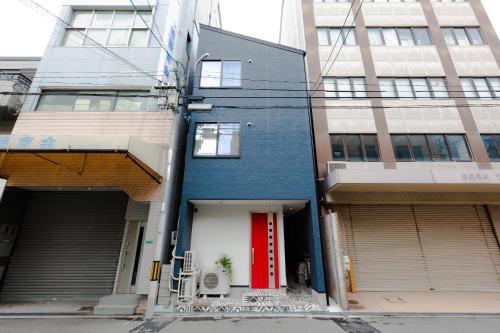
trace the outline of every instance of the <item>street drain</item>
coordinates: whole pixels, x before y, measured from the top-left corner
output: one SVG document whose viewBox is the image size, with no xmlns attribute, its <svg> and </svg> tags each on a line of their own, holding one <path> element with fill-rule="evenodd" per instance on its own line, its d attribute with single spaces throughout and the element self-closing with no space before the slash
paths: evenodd
<svg viewBox="0 0 500 333">
<path fill-rule="evenodd" d="M 343 319 L 339 318 L 333 318 L 332 320 L 347 333 L 382 333 L 382 332 L 373 327 L 366 322 L 360 319 L 354 318 Z"/>
</svg>

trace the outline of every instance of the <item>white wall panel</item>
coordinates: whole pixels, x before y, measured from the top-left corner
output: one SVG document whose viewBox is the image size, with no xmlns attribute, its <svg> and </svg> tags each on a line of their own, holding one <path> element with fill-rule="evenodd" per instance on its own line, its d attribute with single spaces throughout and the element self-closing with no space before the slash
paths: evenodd
<svg viewBox="0 0 500 333">
<path fill-rule="evenodd" d="M 497 134 L 500 133 L 500 102 L 491 100 L 484 100 L 480 101 L 476 100 L 468 100 L 467 103 L 472 105 L 471 110 L 479 131 L 481 133 L 493 133 Z M 498 107 L 491 106 L 497 103 Z"/>
<path fill-rule="evenodd" d="M 484 45 L 480 46 L 450 46 L 449 48 L 458 76 L 485 76 L 500 75 L 500 71 L 493 54 L 488 45 Z"/>
<path fill-rule="evenodd" d="M 370 101 L 366 100 L 343 100 L 326 100 L 325 103 L 327 108 L 326 112 L 327 114 L 328 128 L 330 133 L 376 133 L 376 128 Z"/>
<path fill-rule="evenodd" d="M 353 25 L 353 13 L 349 11 L 351 4 L 349 3 L 315 3 L 314 6 L 314 10 L 316 26 L 326 26 L 339 27 L 343 26 L 345 21 L 347 25 Z M 349 13 L 349 17 L 346 22 L 346 17 L 347 13 Z"/>
<path fill-rule="evenodd" d="M 339 53 L 340 46 L 335 47 L 333 51 L 331 46 L 321 46 L 319 49 L 320 64 L 322 69 L 324 68 L 324 76 L 365 76 L 365 73 L 360 48 L 357 46 L 343 46 Z M 333 62 L 334 58 L 336 62 Z M 327 64 L 324 64 L 329 60 Z"/>
<path fill-rule="evenodd" d="M 436 14 L 438 21 L 441 26 L 462 26 L 479 25 L 479 24 L 470 4 L 467 2 L 459 2 L 453 3 L 447 2 L 443 3 L 439 2 L 433 2 L 432 5 Z"/>
<path fill-rule="evenodd" d="M 375 26 L 426 26 L 427 22 L 422 8 L 420 2 L 410 3 L 370 3 L 364 2 L 362 10 L 366 27 Z"/>
<path fill-rule="evenodd" d="M 445 74 L 436 47 L 432 46 L 372 46 L 371 49 L 376 72 L 377 76 L 444 76 Z"/>
</svg>

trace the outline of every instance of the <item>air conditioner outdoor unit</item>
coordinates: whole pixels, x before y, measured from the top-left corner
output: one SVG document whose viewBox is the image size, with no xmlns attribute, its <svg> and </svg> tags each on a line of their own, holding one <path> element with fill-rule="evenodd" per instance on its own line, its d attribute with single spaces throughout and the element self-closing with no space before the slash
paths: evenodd
<svg viewBox="0 0 500 333">
<path fill-rule="evenodd" d="M 197 277 L 198 276 L 195 275 L 191 276 L 187 276 L 182 278 L 179 283 L 180 283 L 178 291 L 178 300 L 183 302 L 188 301 L 192 301 L 196 295 L 197 293 Z"/>
<path fill-rule="evenodd" d="M 208 270 L 202 272 L 200 284 L 200 295 L 225 295 L 229 294 L 230 287 L 228 275 L 220 268 L 216 268 Z"/>
<path fill-rule="evenodd" d="M 186 251 L 184 255 L 183 272 L 187 273 L 191 272 L 195 272 L 197 269 L 197 260 L 198 256 L 196 251 Z"/>
<path fill-rule="evenodd" d="M 327 168 L 328 174 L 330 174 L 334 172 L 334 170 L 339 169 L 345 169 L 347 168 L 347 164 L 344 162 L 327 162 Z"/>
</svg>

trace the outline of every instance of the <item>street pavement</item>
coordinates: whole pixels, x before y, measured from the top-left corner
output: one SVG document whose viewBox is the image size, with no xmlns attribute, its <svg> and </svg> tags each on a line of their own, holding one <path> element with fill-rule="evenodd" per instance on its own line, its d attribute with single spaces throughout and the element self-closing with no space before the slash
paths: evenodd
<svg viewBox="0 0 500 333">
<path fill-rule="evenodd" d="M 319 333 L 323 332 L 336 333 L 441 333 L 500 333 L 500 315 L 499 316 L 455 317 L 366 317 L 358 319 L 350 318 L 306 317 L 252 317 L 248 318 L 236 317 L 192 317 L 162 318 L 146 321 L 139 317 L 122 319 L 102 318 L 62 318 L 0 318 L 0 333 L 22 333 L 26 332 L 47 333 L 136 333 L 204 333 L 208 332 L 221 333 L 231 332 L 254 333 L 276 332 L 297 333 Z"/>
</svg>

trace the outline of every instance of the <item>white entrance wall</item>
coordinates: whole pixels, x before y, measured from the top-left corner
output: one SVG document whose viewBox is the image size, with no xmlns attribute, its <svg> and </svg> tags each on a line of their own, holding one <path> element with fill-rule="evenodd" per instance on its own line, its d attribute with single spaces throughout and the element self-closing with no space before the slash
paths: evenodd
<svg viewBox="0 0 500 333">
<path fill-rule="evenodd" d="M 196 209 L 193 215 L 193 223 L 191 241 L 191 250 L 198 251 L 199 266 L 202 271 L 213 267 L 220 254 L 226 254 L 231 257 L 233 264 L 233 275 L 231 285 L 236 286 L 250 286 L 250 281 L 251 215 L 252 212 L 276 212 L 277 216 L 280 286 L 287 286 L 286 275 L 283 218 L 283 205 L 274 201 L 268 204 L 257 203 L 253 205 L 250 200 L 245 204 L 225 204 L 203 203 L 198 201 L 194 204 Z"/>
</svg>

